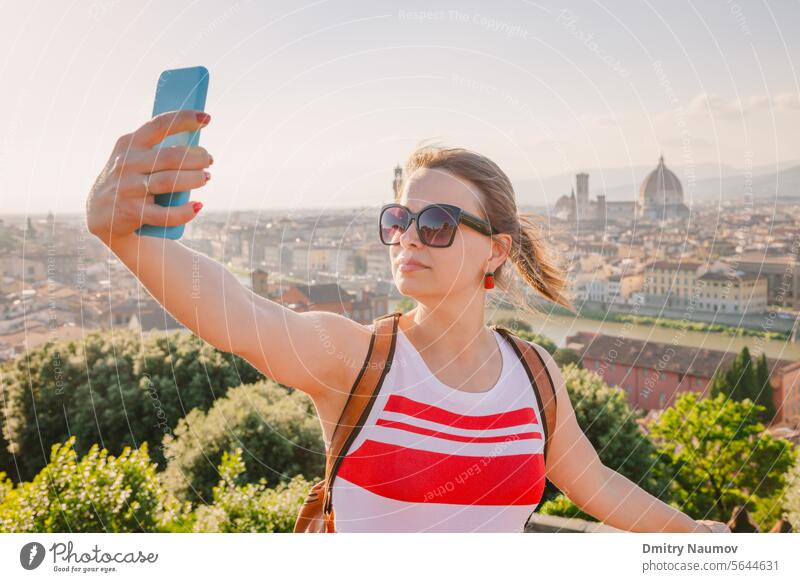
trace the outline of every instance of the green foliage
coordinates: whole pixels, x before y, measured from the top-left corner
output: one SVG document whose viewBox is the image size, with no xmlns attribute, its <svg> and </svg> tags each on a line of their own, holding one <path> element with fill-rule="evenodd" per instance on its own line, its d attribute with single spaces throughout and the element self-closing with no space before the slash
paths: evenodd
<svg viewBox="0 0 800 582">
<path fill-rule="evenodd" d="M 395 306 L 394 310 L 398 310 L 403 313 L 407 313 L 417 305 L 417 303 L 414 299 L 410 297 L 404 296 Z"/>
<path fill-rule="evenodd" d="M 630 408 L 626 394 L 623 390 L 608 386 L 599 375 L 592 371 L 579 368 L 572 364 L 568 364 L 561 368 L 578 424 L 596 451 L 603 464 L 625 476 L 643 489 L 666 502 L 669 502 L 669 491 L 656 449 L 637 422 L 643 413 Z"/>
<path fill-rule="evenodd" d="M 568 364 L 572 364 L 579 368 L 583 368 L 582 360 L 578 352 L 569 348 L 558 348 L 553 355 L 554 360 L 560 368 Z"/>
<path fill-rule="evenodd" d="M 94 444 L 80 461 L 74 447 L 75 437 L 70 437 L 66 442 L 53 444 L 49 464 L 30 482 L 11 487 L 10 481 L 5 481 L 3 497 L 0 503 L 0 532 L 159 532 L 162 519 L 169 520 L 173 505 L 165 502 L 166 496 L 156 473 L 156 466 L 150 462 L 146 442 L 136 451 L 126 446 L 119 457 L 110 456 L 107 451 Z"/>
<path fill-rule="evenodd" d="M 763 351 L 757 361 L 755 373 L 755 385 L 756 397 L 755 402 L 764 407 L 764 411 L 761 416 L 762 422 L 769 424 L 775 418 L 776 410 L 773 395 L 773 389 L 770 382 L 769 371 L 766 355 Z"/>
<path fill-rule="evenodd" d="M 231 389 L 225 397 L 217 400 L 207 413 L 197 409 L 192 411 L 178 423 L 173 435 L 166 435 L 163 444 L 168 461 L 164 476 L 164 483 L 176 497 L 183 500 L 208 502 L 219 479 L 218 467 L 224 453 L 240 446 L 244 451 L 246 468 L 242 476 L 244 482 L 255 482 L 263 477 L 272 486 L 297 474 L 302 474 L 312 478 L 322 475 L 325 461 L 321 430 L 312 401 L 305 393 L 284 388 L 272 381 L 267 381 Z"/>
<path fill-rule="evenodd" d="M 192 530 L 196 532 L 214 532 L 231 533 L 254 532 L 292 532 L 299 509 L 311 488 L 312 484 L 306 481 L 302 475 L 296 475 L 287 483 L 280 483 L 273 489 L 268 488 L 263 478 L 258 482 L 239 486 L 238 482 L 245 472 L 245 464 L 242 458 L 242 449 L 238 448 L 231 454 L 224 452 L 219 469 L 220 479 L 218 485 L 213 488 L 213 505 L 204 505 L 197 508 Z"/>
<path fill-rule="evenodd" d="M 30 482 L 15 485 L 0 472 L 0 533 L 111 532 L 292 532 L 298 511 L 313 485 L 300 474 L 270 490 L 263 478 L 256 483 L 243 484 L 245 469 L 241 448 L 223 454 L 218 470 L 221 479 L 213 489 L 213 504 L 193 507 L 191 503 L 182 504 L 168 493 L 159 480 L 155 464 L 150 461 L 146 443 L 136 451 L 126 447 L 120 456 L 114 457 L 94 443 L 86 455 L 79 460 L 74 448 L 75 437 L 70 437 L 65 443 L 53 445 L 50 463 Z"/>
<path fill-rule="evenodd" d="M 70 435 L 76 436 L 75 449 L 81 454 L 87 452 L 91 443 L 102 442 L 112 454 L 117 454 L 126 446 L 136 447 L 141 442 L 158 443 L 192 407 L 205 410 L 231 386 L 254 382 L 264 377 L 242 358 L 217 350 L 192 334 L 149 335 L 142 343 L 140 334 L 130 330 L 115 329 L 113 333 L 106 331 L 89 333 L 81 342 L 67 341 L 49 342 L 5 364 L 1 372 L 0 399 L 5 405 L 2 419 L 3 447 L 15 457 L 0 458 L 0 468 L 18 481 L 30 479 L 48 463 L 42 443 L 62 442 Z M 164 460 L 160 447 L 153 450 L 154 460 L 162 467 Z"/>
<path fill-rule="evenodd" d="M 701 398 L 694 392 L 680 394 L 673 407 L 667 409 L 650 426 L 650 434 L 666 463 L 673 499 L 682 510 L 697 519 L 729 520 L 734 506 L 775 496 L 785 487 L 785 473 L 794 462 L 795 453 L 790 442 L 783 439 L 777 439 L 766 433 L 758 418 L 763 408 L 746 399 L 740 403 L 719 393 L 715 398 Z"/>
<path fill-rule="evenodd" d="M 796 463 L 786 475 L 786 487 L 783 502 L 784 515 L 791 525 L 794 532 L 800 532 L 800 463 Z"/>
<path fill-rule="evenodd" d="M 716 323 L 709 323 L 679 319 L 672 319 L 660 317 L 619 313 L 607 310 L 598 310 L 585 307 L 581 307 L 578 315 L 584 318 L 609 322 L 630 323 L 648 326 L 656 325 L 665 328 L 713 333 L 719 333 L 730 336 L 745 337 L 762 337 L 769 340 L 785 340 L 789 338 L 790 332 L 765 331 L 758 329 L 753 329 Z M 576 315 L 558 304 L 550 308 L 550 314 L 572 317 Z"/>
<path fill-rule="evenodd" d="M 769 497 L 757 497 L 752 500 L 749 513 L 752 520 L 758 527 L 760 532 L 766 532 L 770 530 L 782 516 L 784 512 L 783 508 L 785 489 Z"/>
<path fill-rule="evenodd" d="M 748 399 L 760 405 L 763 409 L 758 413 L 759 420 L 767 424 L 773 419 L 776 412 L 773 399 L 773 392 L 769 377 L 769 372 L 765 354 L 762 354 L 755 365 L 746 345 L 737 356 L 727 370 L 717 370 L 712 379 L 710 393 L 712 397 L 722 394 L 740 402 Z"/>
<path fill-rule="evenodd" d="M 546 515 L 550 515 L 568 518 L 576 518 L 591 521 L 598 521 L 596 518 L 584 512 L 563 493 L 559 493 L 555 498 L 542 504 L 539 512 Z"/>
<path fill-rule="evenodd" d="M 14 487 L 14 483 L 10 480 L 5 472 L 0 472 L 0 506 Z"/>
</svg>

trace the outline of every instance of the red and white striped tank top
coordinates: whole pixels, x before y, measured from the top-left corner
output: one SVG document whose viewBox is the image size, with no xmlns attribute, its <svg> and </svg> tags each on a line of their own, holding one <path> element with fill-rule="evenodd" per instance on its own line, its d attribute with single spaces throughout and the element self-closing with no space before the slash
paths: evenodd
<svg viewBox="0 0 800 582">
<path fill-rule="evenodd" d="M 343 532 L 520 532 L 540 501 L 545 484 L 544 433 L 535 394 L 523 365 L 513 348 L 499 332 L 492 330 L 500 347 L 503 362 L 500 380 L 488 391 L 468 392 L 450 387 L 437 379 L 408 338 L 398 327 L 393 360 L 364 425 L 350 445 L 333 481 L 332 496 L 336 530 Z"/>
</svg>

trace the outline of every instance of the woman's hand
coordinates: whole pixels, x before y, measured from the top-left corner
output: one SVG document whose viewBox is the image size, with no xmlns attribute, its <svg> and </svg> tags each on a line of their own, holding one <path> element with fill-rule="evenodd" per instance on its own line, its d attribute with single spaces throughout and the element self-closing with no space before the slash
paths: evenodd
<svg viewBox="0 0 800 582">
<path fill-rule="evenodd" d="M 195 110 L 180 110 L 161 114 L 151 119 L 131 134 L 125 134 L 118 139 L 109 159 L 92 188 L 86 203 L 87 230 L 107 244 L 112 237 L 131 235 L 143 224 L 162 226 L 176 226 L 190 221 L 202 205 L 194 202 L 172 207 L 161 206 L 155 203 L 153 195 L 191 190 L 204 186 L 211 177 L 205 169 L 214 161 L 203 147 L 176 146 L 153 149 L 169 135 L 186 131 L 194 131 L 208 124 L 211 116 Z"/>
<path fill-rule="evenodd" d="M 710 520 L 694 520 L 699 524 L 708 528 L 707 530 L 703 530 L 702 534 L 703 533 L 731 533 L 730 528 L 724 523 L 716 521 Z"/>
</svg>

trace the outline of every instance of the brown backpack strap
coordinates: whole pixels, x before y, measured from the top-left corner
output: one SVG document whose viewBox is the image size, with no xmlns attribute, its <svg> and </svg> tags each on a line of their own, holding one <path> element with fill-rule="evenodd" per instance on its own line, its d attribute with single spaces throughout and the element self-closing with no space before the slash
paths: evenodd
<svg viewBox="0 0 800 582">
<path fill-rule="evenodd" d="M 361 370 L 355 381 L 335 428 L 326 457 L 324 513 L 329 513 L 332 508 L 331 492 L 332 484 L 339 466 L 347 449 L 357 434 L 356 428 L 360 429 L 363 425 L 391 364 L 395 343 L 396 331 L 401 311 L 396 311 L 374 319 L 374 329 L 367 355 Z"/>
<path fill-rule="evenodd" d="M 546 464 L 551 441 L 551 437 L 555 429 L 557 406 L 554 383 L 544 360 L 536 348 L 529 342 L 521 338 L 500 324 L 489 326 L 501 333 L 509 342 L 524 365 L 534 391 L 539 409 L 539 415 L 544 421 L 543 427 L 545 440 L 544 459 Z"/>
</svg>

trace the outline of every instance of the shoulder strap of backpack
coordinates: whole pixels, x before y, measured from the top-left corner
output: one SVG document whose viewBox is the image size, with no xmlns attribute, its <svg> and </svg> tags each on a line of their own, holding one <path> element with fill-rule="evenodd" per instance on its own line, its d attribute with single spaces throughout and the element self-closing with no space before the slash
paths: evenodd
<svg viewBox="0 0 800 582">
<path fill-rule="evenodd" d="M 501 333 L 509 342 L 524 365 L 534 391 L 539 408 L 539 415 L 544 421 L 543 431 L 545 440 L 544 457 L 546 464 L 552 436 L 555 428 L 557 405 L 554 383 L 544 360 L 536 348 L 529 342 L 521 338 L 503 326 L 498 324 L 489 326 Z"/>
<path fill-rule="evenodd" d="M 325 480 L 326 484 L 325 499 L 325 512 L 329 511 L 331 506 L 331 489 L 333 479 L 354 434 L 354 429 L 361 426 L 366 420 L 365 416 L 369 405 L 374 399 L 391 364 L 398 319 L 402 312 L 396 311 L 374 319 L 374 329 L 367 354 L 361 370 L 352 387 L 333 434 L 326 458 Z"/>
</svg>

